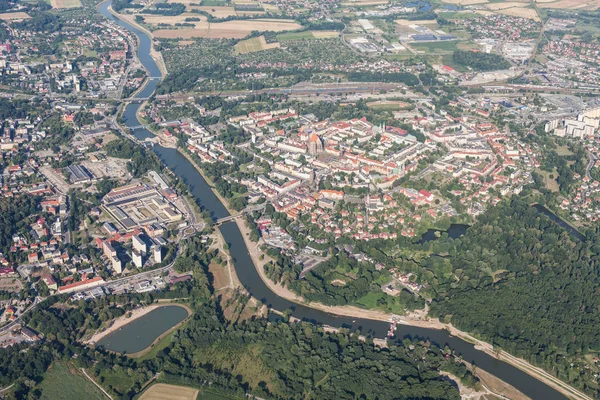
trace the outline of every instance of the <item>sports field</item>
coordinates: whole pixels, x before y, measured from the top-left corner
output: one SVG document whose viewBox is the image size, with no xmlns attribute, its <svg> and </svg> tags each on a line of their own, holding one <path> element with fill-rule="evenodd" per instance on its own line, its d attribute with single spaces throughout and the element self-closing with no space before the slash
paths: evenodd
<svg viewBox="0 0 600 400">
<path fill-rule="evenodd" d="M 81 1 L 79 0 L 50 0 L 50 5 L 51 3 L 52 8 L 59 9 L 64 9 L 81 7 L 82 5 Z"/>
<path fill-rule="evenodd" d="M 161 383 L 157 383 L 148 388 L 139 398 L 139 400 L 195 400 L 198 396 L 199 390 L 194 388 L 165 384 Z"/>
</svg>

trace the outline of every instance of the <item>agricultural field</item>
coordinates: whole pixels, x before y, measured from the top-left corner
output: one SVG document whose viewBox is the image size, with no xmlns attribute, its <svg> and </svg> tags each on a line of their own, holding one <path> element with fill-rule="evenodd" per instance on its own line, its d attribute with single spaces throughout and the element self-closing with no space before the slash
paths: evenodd
<svg viewBox="0 0 600 400">
<path fill-rule="evenodd" d="M 280 41 L 309 40 L 316 39 L 328 39 L 337 37 L 341 34 L 337 31 L 303 31 L 299 32 L 295 32 L 285 33 L 277 35 L 277 40 Z"/>
<path fill-rule="evenodd" d="M 456 41 L 440 41 L 438 42 L 411 43 L 410 45 L 414 50 L 423 52 L 427 53 L 442 54 L 458 50 Z"/>
<path fill-rule="evenodd" d="M 388 4 L 389 0 L 356 0 L 354 1 L 347 1 L 342 3 L 343 6 L 351 6 L 362 7 L 379 5 Z"/>
<path fill-rule="evenodd" d="M 302 26 L 293 20 L 273 19 L 259 19 L 255 20 L 237 20 L 218 23 L 209 23 L 205 20 L 195 23 L 195 28 L 173 29 L 159 29 L 153 32 L 154 36 L 160 38 L 179 38 L 183 39 L 198 38 L 234 38 L 239 39 L 247 36 L 253 31 L 270 31 L 279 32 L 295 30 L 302 28 Z"/>
<path fill-rule="evenodd" d="M 24 12 L 11 12 L 9 13 L 1 13 L 0 16 L 0 20 L 7 21 L 20 20 L 32 18 L 26 13 Z"/>
<path fill-rule="evenodd" d="M 490 4 L 486 6 L 495 13 L 500 14 L 531 19 L 539 22 L 540 18 L 535 10 L 531 8 L 522 7 L 519 3 L 510 2 L 508 3 Z M 479 11 L 481 14 L 482 12 L 480 9 Z"/>
<path fill-rule="evenodd" d="M 50 3 L 53 9 L 60 9 L 77 8 L 82 6 L 82 4 L 80 0 L 50 0 Z"/>
<path fill-rule="evenodd" d="M 266 50 L 280 47 L 280 44 L 278 42 L 272 43 L 267 44 L 264 36 L 260 36 L 258 37 L 252 38 L 238 42 L 234 47 L 235 51 L 235 54 L 246 54 Z"/>
<path fill-rule="evenodd" d="M 551 0 L 536 0 L 537 6 L 541 8 L 569 9 L 572 10 L 598 10 L 600 7 L 600 0 L 557 0 L 559 1 Z"/>
<path fill-rule="evenodd" d="M 41 392 L 40 400 L 68 400 L 73 399 L 102 400 L 106 399 L 103 393 L 78 370 L 69 363 L 61 362 L 54 362 L 44 374 L 43 380 L 34 388 Z"/>
<path fill-rule="evenodd" d="M 367 106 L 372 109 L 384 111 L 385 110 L 390 110 L 394 111 L 403 109 L 408 108 L 411 104 L 401 101 L 375 101 L 367 103 Z"/>
<path fill-rule="evenodd" d="M 196 400 L 200 391 L 201 390 L 183 386 L 171 385 L 162 383 L 158 383 L 151 386 L 146 390 L 143 393 L 139 398 L 139 400 Z"/>
</svg>

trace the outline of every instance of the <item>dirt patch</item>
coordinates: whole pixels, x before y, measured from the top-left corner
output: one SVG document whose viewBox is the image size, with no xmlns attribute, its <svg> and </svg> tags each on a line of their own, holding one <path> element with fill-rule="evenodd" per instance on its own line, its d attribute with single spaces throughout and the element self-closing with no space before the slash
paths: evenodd
<svg viewBox="0 0 600 400">
<path fill-rule="evenodd" d="M 231 287 L 230 280 L 229 272 L 227 267 L 220 264 L 214 263 L 216 262 L 211 262 L 208 268 L 210 273 L 213 275 L 213 286 L 216 291 Z"/>
<path fill-rule="evenodd" d="M 140 396 L 139 400 L 194 400 L 198 397 L 199 391 L 198 389 L 187 387 L 158 383 L 153 385 L 149 388 Z"/>
<path fill-rule="evenodd" d="M 340 279 L 335 279 L 330 282 L 331 285 L 341 287 L 346 285 L 346 282 Z"/>
</svg>

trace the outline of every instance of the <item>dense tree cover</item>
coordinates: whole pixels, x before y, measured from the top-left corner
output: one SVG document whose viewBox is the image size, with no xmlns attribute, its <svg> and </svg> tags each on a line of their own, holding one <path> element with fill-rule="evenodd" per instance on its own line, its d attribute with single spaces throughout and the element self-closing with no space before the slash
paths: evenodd
<svg viewBox="0 0 600 400">
<path fill-rule="evenodd" d="M 154 8 L 148 8 L 143 12 L 150 14 L 155 14 L 167 16 L 173 16 L 182 14 L 185 10 L 186 6 L 181 3 L 157 3 Z"/>
<path fill-rule="evenodd" d="M 501 56 L 496 54 L 470 51 L 462 51 L 458 50 L 453 53 L 453 62 L 457 64 L 467 66 L 479 71 L 489 71 L 505 69 L 509 68 L 512 65 L 508 61 Z"/>
<path fill-rule="evenodd" d="M 119 158 L 129 159 L 127 166 L 128 171 L 135 177 L 140 177 L 152 170 L 161 170 L 161 162 L 155 154 L 144 147 L 137 145 L 133 142 L 124 138 L 121 138 L 110 142 L 104 148 L 108 156 Z"/>
<path fill-rule="evenodd" d="M 56 32 L 60 30 L 62 26 L 61 18 L 57 15 L 47 12 L 33 11 L 28 14 L 32 17 L 31 18 L 22 20 L 23 21 L 12 23 L 17 29 L 25 31 L 44 32 Z"/>
<path fill-rule="evenodd" d="M 398 73 L 386 73 L 364 72 L 352 72 L 348 74 L 348 81 L 365 82 L 397 82 L 406 84 L 408 86 L 415 86 L 419 85 L 419 81 L 418 77 L 411 73 L 406 72 Z"/>
<path fill-rule="evenodd" d="M 583 354 L 600 351 L 600 331 L 596 328 L 600 323 L 600 300 L 597 295 L 600 290 L 599 257 L 596 233 L 590 233 L 587 241 L 578 241 L 556 223 L 538 212 L 521 199 L 515 198 L 488 210 L 464 236 L 453 241 L 449 249 L 444 243 L 438 245 L 450 251 L 450 270 L 457 281 L 440 284 L 436 287 L 437 294 L 432 305 L 432 312 L 463 329 L 480 336 L 518 356 L 522 356 L 564 379 L 589 390 L 597 396 L 600 392 L 587 386 L 583 374 L 575 373 L 569 364 Z"/>
<path fill-rule="evenodd" d="M 371 339 L 359 340 L 358 336 L 344 332 L 329 334 L 309 323 L 268 322 L 264 318 L 238 323 L 229 322 L 224 316 L 218 302 L 212 297 L 206 267 L 216 252 L 209 252 L 196 236 L 190 240 L 176 266 L 177 271 L 193 271 L 194 280 L 183 283 L 194 287 L 187 291 L 194 314 L 187 324 L 174 334 L 170 343 L 153 358 L 141 361 L 81 345 L 76 341 L 108 319 L 123 313 L 138 302 L 151 302 L 156 294 L 127 294 L 80 302 L 69 306 L 60 305 L 64 298 L 57 297 L 44 301 L 24 321 L 46 335 L 46 342 L 32 346 L 23 354 L 21 345 L 0 350 L 0 384 L 4 386 L 17 381 L 17 393 L 11 394 L 12 398 L 27 398 L 31 387 L 27 380 L 39 381 L 52 361 L 77 355 L 74 360 L 77 366 L 87 368 L 115 398 L 129 399 L 136 395 L 151 377 L 158 376 L 158 381 L 201 387 L 205 385 L 241 396 L 249 393 L 268 398 L 292 399 L 309 398 L 332 399 L 373 398 L 404 398 L 459 399 L 459 394 L 454 385 L 438 376 L 440 369 L 454 373 L 466 382 L 477 383 L 461 364 L 446 358 L 439 348 L 407 339 L 382 349 L 375 347 Z M 175 295 L 182 295 L 183 289 L 177 289 Z"/>
<path fill-rule="evenodd" d="M 0 198 L 0 253 L 4 253 L 7 257 L 11 257 L 10 247 L 13 243 L 12 237 L 22 229 L 25 229 L 27 225 L 27 218 L 35 214 L 37 210 L 38 198 L 28 195 L 24 195 L 14 198 Z"/>
</svg>

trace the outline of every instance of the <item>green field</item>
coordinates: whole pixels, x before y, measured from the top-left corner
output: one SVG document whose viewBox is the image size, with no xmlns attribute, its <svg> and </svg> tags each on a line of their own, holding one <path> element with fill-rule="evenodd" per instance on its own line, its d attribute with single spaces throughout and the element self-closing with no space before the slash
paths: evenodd
<svg viewBox="0 0 600 400">
<path fill-rule="evenodd" d="M 309 31 L 304 31 L 300 32 L 292 32 L 280 34 L 276 36 L 278 41 L 290 41 L 308 39 L 315 39 L 314 35 Z"/>
<path fill-rule="evenodd" d="M 224 0 L 203 0 L 200 2 L 201 6 L 226 6 L 228 5 L 226 1 Z"/>
<path fill-rule="evenodd" d="M 105 399 L 105 395 L 76 368 L 64 362 L 54 362 L 43 376 L 43 380 L 34 388 L 42 393 L 40 399 L 47 400 L 67 400 L 74 399 L 101 400 Z"/>
<path fill-rule="evenodd" d="M 410 46 L 416 50 L 424 51 L 430 53 L 438 53 L 453 52 L 458 50 L 456 41 L 442 41 L 440 42 L 415 43 L 411 43 Z"/>
</svg>

